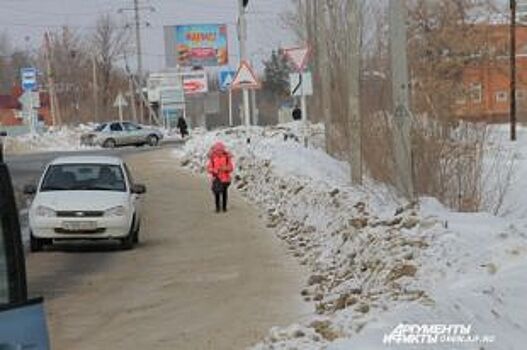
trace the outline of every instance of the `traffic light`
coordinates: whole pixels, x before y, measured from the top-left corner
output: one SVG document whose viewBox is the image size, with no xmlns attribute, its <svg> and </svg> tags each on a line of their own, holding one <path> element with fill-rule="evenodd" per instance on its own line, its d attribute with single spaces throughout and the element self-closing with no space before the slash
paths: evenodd
<svg viewBox="0 0 527 350">
<path fill-rule="evenodd" d="M 248 6 L 249 0 L 245 0 L 241 1 L 243 2 L 243 7 L 246 8 Z"/>
</svg>

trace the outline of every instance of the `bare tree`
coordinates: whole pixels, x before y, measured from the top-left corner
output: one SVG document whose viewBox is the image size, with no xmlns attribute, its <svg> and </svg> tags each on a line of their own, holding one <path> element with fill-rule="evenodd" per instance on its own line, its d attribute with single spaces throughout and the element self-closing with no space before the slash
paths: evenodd
<svg viewBox="0 0 527 350">
<path fill-rule="evenodd" d="M 0 35 L 0 92 L 8 92 L 10 85 L 9 80 L 10 82 L 11 74 L 9 64 L 11 53 L 11 43 L 8 36 L 6 32 L 2 32 Z"/>
<path fill-rule="evenodd" d="M 493 63 L 508 49 L 507 44 L 498 47 L 490 39 L 488 21 L 497 11 L 494 0 L 406 0 L 409 13 L 408 36 L 408 51 L 413 119 L 412 132 L 412 148 L 414 152 L 414 173 L 418 194 L 431 195 L 460 210 L 477 210 L 482 206 L 484 141 L 486 136 L 485 128 L 456 120 L 456 99 L 467 93 L 463 76 L 467 68 L 473 65 Z M 312 68 L 315 72 L 315 90 L 313 107 L 325 122 L 327 152 L 342 159 L 348 159 L 348 141 L 351 135 L 348 118 L 349 78 L 349 38 L 351 29 L 346 10 L 352 0 L 293 0 L 294 10 L 286 19 L 300 41 L 307 42 L 314 51 Z M 387 17 L 389 0 L 363 1 L 361 11 L 361 112 L 365 126 L 362 131 L 364 161 L 369 175 L 378 180 L 393 184 L 394 163 L 392 138 L 393 122 L 392 115 L 389 28 Z"/>
<path fill-rule="evenodd" d="M 56 97 L 59 102 L 57 107 L 61 109 L 57 112 L 62 118 L 62 122 L 67 123 L 77 123 L 83 121 L 84 112 L 89 106 L 85 104 L 88 87 L 85 80 L 88 68 L 86 57 L 89 51 L 87 50 L 84 37 L 69 27 L 64 27 L 59 30 L 48 33 L 49 46 L 45 39 L 39 60 L 40 66 L 48 68 L 48 59 L 50 71 L 44 70 L 54 79 Z M 46 79 L 46 89 L 50 91 L 48 84 L 48 79 Z"/>
<path fill-rule="evenodd" d="M 7 32 L 2 32 L 0 35 L 0 92 L 6 93 L 10 93 L 11 89 L 20 81 L 20 69 L 30 64 L 33 61 L 28 52 L 14 47 Z"/>
<path fill-rule="evenodd" d="M 118 70 L 117 65 L 117 61 L 123 57 L 127 50 L 129 45 L 129 33 L 125 28 L 118 25 L 110 15 L 103 15 L 98 19 L 95 31 L 91 40 L 92 48 L 92 54 L 95 55 L 95 61 L 97 64 L 97 68 L 99 83 L 99 95 L 102 111 L 106 117 L 111 113 L 111 104 L 116 92 L 122 84 L 124 90 L 125 79 L 124 72 Z"/>
<path fill-rule="evenodd" d="M 11 83 L 12 78 L 10 63 L 10 58 L 12 50 L 10 41 L 7 32 L 1 32 L 0 35 L 0 91 L 5 93 L 9 90 Z"/>
</svg>

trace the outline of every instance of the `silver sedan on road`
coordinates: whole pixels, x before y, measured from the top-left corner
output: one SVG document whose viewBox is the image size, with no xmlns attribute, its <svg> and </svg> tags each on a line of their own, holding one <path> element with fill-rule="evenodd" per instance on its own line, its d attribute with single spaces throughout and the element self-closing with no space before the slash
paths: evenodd
<svg viewBox="0 0 527 350">
<path fill-rule="evenodd" d="M 163 137 L 162 131 L 152 128 L 146 127 L 130 122 L 109 122 L 98 125 L 92 132 L 81 135 L 81 145 L 92 146 L 101 146 L 107 148 L 113 148 L 119 146 L 124 146 L 133 145 L 140 146 L 142 145 L 157 146 Z"/>
</svg>

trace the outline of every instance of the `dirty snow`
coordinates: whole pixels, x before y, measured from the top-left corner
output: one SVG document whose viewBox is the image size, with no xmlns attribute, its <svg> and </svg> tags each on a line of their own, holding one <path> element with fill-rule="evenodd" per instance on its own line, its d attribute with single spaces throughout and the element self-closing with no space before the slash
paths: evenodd
<svg viewBox="0 0 527 350">
<path fill-rule="evenodd" d="M 409 205 L 395 195 L 391 189 L 368 179 L 362 188 L 353 188 L 348 182 L 349 167 L 327 155 L 321 148 L 323 131 L 322 126 L 311 126 L 310 131 L 314 146 L 307 148 L 290 137 L 286 141 L 284 135 L 300 135 L 300 126 L 294 123 L 278 127 L 241 129 L 196 133 L 182 150 L 174 151 L 183 166 L 197 172 L 203 173 L 209 146 L 218 139 L 224 141 L 235 155 L 237 169 L 234 186 L 265 212 L 268 224 L 288 245 L 292 254 L 311 272 L 301 293 L 313 307 L 312 318 L 286 328 L 274 328 L 256 349 L 387 349 L 382 340 L 400 324 L 469 324 L 473 335 L 488 336 L 492 343 L 442 344 L 421 346 L 393 345 L 389 348 L 407 349 L 522 349 L 527 339 L 527 234 L 527 219 L 522 185 L 527 179 L 527 132 L 521 130 L 519 143 L 513 145 L 503 140 L 503 130 L 496 129 L 495 149 L 505 150 L 518 165 L 512 181 L 517 189 L 505 195 L 498 216 L 487 213 L 458 213 L 448 210 L 433 198 L 422 198 L 419 207 Z"/>
<path fill-rule="evenodd" d="M 51 128 L 45 132 L 39 133 L 30 133 L 13 137 L 6 137 L 4 141 L 5 152 L 8 154 L 15 154 L 41 152 L 64 151 L 76 151 L 86 149 L 86 147 L 80 145 L 80 136 L 85 132 L 92 130 L 93 126 L 89 125 L 82 125 L 75 127 L 64 127 L 55 129 Z"/>
</svg>

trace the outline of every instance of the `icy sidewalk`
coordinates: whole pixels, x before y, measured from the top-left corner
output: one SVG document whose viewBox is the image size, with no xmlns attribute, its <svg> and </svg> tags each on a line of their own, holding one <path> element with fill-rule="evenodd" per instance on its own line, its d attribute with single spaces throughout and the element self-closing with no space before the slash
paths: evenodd
<svg viewBox="0 0 527 350">
<path fill-rule="evenodd" d="M 241 129 L 197 135 L 176 155 L 184 166 L 203 173 L 207 150 L 214 141 L 223 140 L 236 156 L 237 174 L 234 184 L 248 199 L 258 204 L 267 215 L 269 227 L 288 243 L 292 254 L 311 270 L 311 275 L 306 277 L 306 287 L 301 292 L 307 302 L 313 303 L 314 313 L 311 321 L 285 329 L 273 329 L 266 340 L 254 349 L 314 349 L 329 348 L 386 349 L 382 339 L 400 323 L 439 323 L 472 324 L 475 334 L 496 335 L 492 349 L 512 349 L 525 340 L 526 303 L 518 296 L 525 295 L 527 280 L 520 275 L 527 265 L 527 250 L 526 237 L 522 232 L 527 224 L 520 220 L 512 225 L 501 219 L 485 214 L 458 214 L 449 212 L 432 199 L 424 199 L 420 210 L 404 204 L 385 187 L 370 182 L 361 189 L 352 188 L 347 181 L 349 170 L 345 164 L 337 161 L 318 149 L 307 149 L 292 140 L 284 141 L 284 134 L 298 133 L 298 126 L 293 124 L 275 128 L 253 128 L 248 135 Z M 321 144 L 319 127 L 311 130 L 316 143 Z M 454 344 L 441 344 L 437 349 L 451 349 Z M 246 144 L 247 135 L 251 137 L 251 145 Z M 470 348 L 476 344 L 465 344 Z"/>
</svg>

